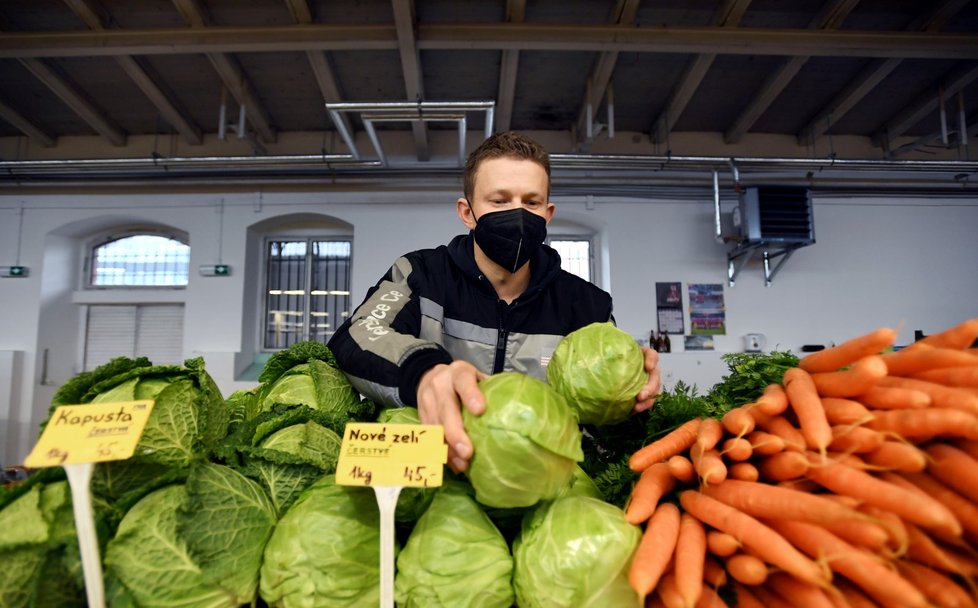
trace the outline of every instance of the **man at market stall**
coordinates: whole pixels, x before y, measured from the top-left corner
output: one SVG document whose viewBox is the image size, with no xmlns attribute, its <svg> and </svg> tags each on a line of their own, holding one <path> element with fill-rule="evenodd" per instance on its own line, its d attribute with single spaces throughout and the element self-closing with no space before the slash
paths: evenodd
<svg viewBox="0 0 978 608">
<path fill-rule="evenodd" d="M 536 141 L 511 131 L 489 137 L 468 157 L 464 172 L 464 196 L 456 201 L 456 213 L 469 232 L 455 237 L 448 245 L 411 252 L 399 258 L 327 343 L 355 389 L 384 406 L 416 405 L 422 423 L 443 425 L 450 467 L 457 472 L 465 471 L 474 450 L 462 424 L 461 406 L 478 416 L 485 410 L 485 399 L 478 387 L 479 380 L 502 371 L 519 371 L 546 381 L 546 365 L 562 337 L 593 322 L 613 321 L 611 296 L 600 288 L 560 268 L 560 254 L 544 244 L 547 227 L 556 210 L 550 199 L 550 169 L 548 152 Z M 661 387 L 657 352 L 643 346 L 648 381 L 635 398 L 635 413 L 650 409 Z"/>
</svg>

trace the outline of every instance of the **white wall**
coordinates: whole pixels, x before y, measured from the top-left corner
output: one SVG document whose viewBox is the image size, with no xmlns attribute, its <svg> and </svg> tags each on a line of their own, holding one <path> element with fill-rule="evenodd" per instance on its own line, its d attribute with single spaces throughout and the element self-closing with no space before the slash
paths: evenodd
<svg viewBox="0 0 978 608">
<path fill-rule="evenodd" d="M 0 280 L 0 350 L 23 353 L 2 360 L 0 398 L 0 439 L 7 439 L 0 454 L 2 464 L 18 463 L 32 445 L 54 389 L 81 369 L 82 310 L 85 303 L 125 301 L 131 295 L 82 289 L 82 241 L 97 231 L 127 223 L 166 225 L 190 235 L 192 275 L 187 290 L 152 290 L 147 296 L 154 301 L 180 301 L 185 303 L 184 356 L 202 356 L 225 394 L 253 384 L 236 378 L 253 359 L 261 300 L 258 229 L 276 218 L 320 214 L 351 226 L 354 234 L 352 290 L 356 304 L 396 257 L 407 250 L 438 245 L 464 230 L 454 213 L 457 184 L 440 183 L 429 188 L 334 191 L 207 192 L 113 191 L 96 194 L 25 194 L 0 196 L 0 266 L 15 263 L 21 205 L 24 209 L 19 261 L 30 268 L 29 278 Z M 701 201 L 658 199 L 557 198 L 558 216 L 589 227 L 598 233 L 600 249 L 608 254 L 599 282 L 614 295 L 617 324 L 642 340 L 655 325 L 654 283 L 663 282 L 725 284 L 727 336 L 716 336 L 716 352 L 665 354 L 662 367 L 668 384 L 681 379 L 706 390 L 726 372 L 719 355 L 742 349 L 741 336 L 752 331 L 767 335 L 767 349 L 796 350 L 803 344 L 837 342 L 883 325 L 900 327 L 900 343 L 910 342 L 916 328 L 931 333 L 978 314 L 978 272 L 974 243 L 978 230 L 978 201 L 974 198 L 923 199 L 815 198 L 816 244 L 796 251 L 767 288 L 758 263 L 746 266 L 734 287 L 726 287 L 726 249 L 714 239 L 712 196 L 706 191 Z M 230 278 L 201 277 L 196 267 L 220 261 L 233 266 Z M 40 385 L 43 350 L 48 349 L 47 386 Z M 674 351 L 682 351 L 681 339 L 673 339 Z"/>
</svg>

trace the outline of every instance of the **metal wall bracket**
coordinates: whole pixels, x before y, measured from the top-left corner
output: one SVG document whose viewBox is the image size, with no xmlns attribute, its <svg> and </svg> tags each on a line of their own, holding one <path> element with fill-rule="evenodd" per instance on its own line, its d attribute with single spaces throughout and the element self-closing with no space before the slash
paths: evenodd
<svg viewBox="0 0 978 608">
<path fill-rule="evenodd" d="M 728 285 L 733 288 L 736 278 L 757 251 L 762 251 L 764 272 L 765 286 L 770 288 L 775 276 L 795 251 L 804 245 L 800 244 L 778 245 L 767 242 L 756 242 L 747 244 L 741 243 L 727 253 L 728 273 Z M 773 260 L 778 260 L 772 269 L 771 264 Z"/>
</svg>

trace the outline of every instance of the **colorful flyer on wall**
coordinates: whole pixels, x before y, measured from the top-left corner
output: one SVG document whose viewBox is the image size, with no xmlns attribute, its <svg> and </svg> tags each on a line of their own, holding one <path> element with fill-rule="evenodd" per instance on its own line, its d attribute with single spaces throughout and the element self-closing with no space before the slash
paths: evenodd
<svg viewBox="0 0 978 608">
<path fill-rule="evenodd" d="M 725 335 L 725 308 L 723 290 L 723 284 L 703 284 L 689 283 L 688 287 L 690 304 L 689 309 L 690 313 L 691 335 Z"/>
</svg>

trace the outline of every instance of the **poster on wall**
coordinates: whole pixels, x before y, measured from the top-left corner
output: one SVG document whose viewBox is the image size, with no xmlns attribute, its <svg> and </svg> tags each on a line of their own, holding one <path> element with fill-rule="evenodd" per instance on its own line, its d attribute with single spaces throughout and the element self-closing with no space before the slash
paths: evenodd
<svg viewBox="0 0 978 608">
<path fill-rule="evenodd" d="M 691 335 L 726 335 L 725 320 L 725 308 L 723 290 L 723 284 L 708 284 L 690 283 L 688 286 L 690 306 L 689 305 L 691 330 Z"/>
<path fill-rule="evenodd" d="M 684 349 L 687 351 L 714 351 L 714 340 L 712 335 L 688 335 L 684 337 Z"/>
<path fill-rule="evenodd" d="M 684 321 L 681 282 L 655 282 L 658 329 L 659 333 L 676 334 L 684 334 Z"/>
</svg>

